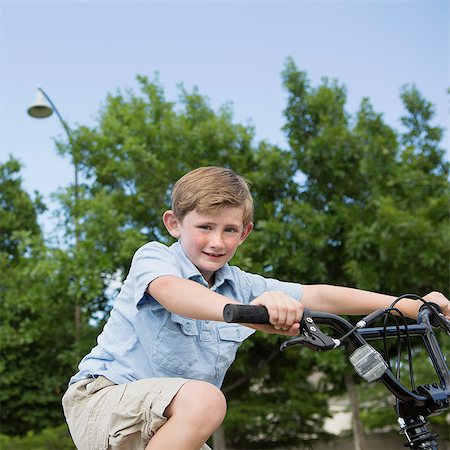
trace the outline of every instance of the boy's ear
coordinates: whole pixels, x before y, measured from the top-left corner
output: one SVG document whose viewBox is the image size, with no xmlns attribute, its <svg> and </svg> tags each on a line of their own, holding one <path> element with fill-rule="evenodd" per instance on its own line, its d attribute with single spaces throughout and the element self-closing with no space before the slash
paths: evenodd
<svg viewBox="0 0 450 450">
<path fill-rule="evenodd" d="M 175 216 L 173 211 L 171 210 L 167 210 L 163 215 L 163 222 L 167 230 L 171 236 L 177 239 L 180 237 L 179 222 L 177 218 Z"/>
<path fill-rule="evenodd" d="M 240 243 L 239 245 L 243 243 L 248 236 L 252 230 L 254 226 L 253 222 L 249 222 L 244 228 L 240 238 Z"/>
</svg>

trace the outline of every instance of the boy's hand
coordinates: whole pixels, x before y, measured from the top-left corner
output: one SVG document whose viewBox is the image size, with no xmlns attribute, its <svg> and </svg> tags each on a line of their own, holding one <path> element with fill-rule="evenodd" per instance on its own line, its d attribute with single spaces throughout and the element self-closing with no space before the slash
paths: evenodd
<svg viewBox="0 0 450 450">
<path fill-rule="evenodd" d="M 439 292 L 434 291 L 430 293 L 423 297 L 427 302 L 431 302 L 436 304 L 440 307 L 441 311 L 447 320 L 450 320 L 450 302 L 443 294 Z M 419 301 L 418 303 L 420 303 L 419 308 L 422 304 L 423 303 Z"/>
<path fill-rule="evenodd" d="M 300 322 L 303 315 L 303 305 L 297 300 L 283 292 L 277 291 L 269 291 L 256 298 L 251 304 L 254 305 L 262 305 L 266 307 L 268 311 L 271 324 L 276 331 L 281 334 L 294 335 L 298 335 L 300 328 Z"/>
</svg>

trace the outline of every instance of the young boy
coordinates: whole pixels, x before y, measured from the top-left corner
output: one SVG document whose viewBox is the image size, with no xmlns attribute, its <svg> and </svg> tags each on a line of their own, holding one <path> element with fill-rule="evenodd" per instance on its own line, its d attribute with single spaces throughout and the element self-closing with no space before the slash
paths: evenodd
<svg viewBox="0 0 450 450">
<path fill-rule="evenodd" d="M 196 450 L 209 448 L 205 443 L 222 422 L 226 412 L 226 403 L 220 388 L 227 370 L 233 361 L 239 345 L 256 330 L 293 336 L 298 334 L 303 307 L 341 314 L 366 314 L 391 304 L 394 297 L 347 288 L 323 285 L 304 285 L 263 278 L 227 264 L 252 230 L 253 201 L 246 181 L 229 169 L 205 166 L 188 173 L 175 184 L 172 195 L 172 209 L 164 212 L 163 221 L 169 233 L 177 242 L 169 247 L 157 242 L 151 242 L 138 249 L 133 258 L 129 273 L 115 302 L 109 319 L 98 339 L 98 344 L 80 363 L 78 373 L 71 379 L 69 388 L 63 398 L 64 412 L 75 444 L 79 450 L 99 449 Z M 223 307 L 229 303 L 239 303 L 265 305 L 269 312 L 271 325 L 255 325 L 247 326 L 223 323 Z M 420 303 L 404 299 L 398 305 L 407 317 L 416 318 Z M 426 298 L 440 304 L 445 315 L 450 316 L 450 304 L 441 293 L 431 293 Z"/>
</svg>

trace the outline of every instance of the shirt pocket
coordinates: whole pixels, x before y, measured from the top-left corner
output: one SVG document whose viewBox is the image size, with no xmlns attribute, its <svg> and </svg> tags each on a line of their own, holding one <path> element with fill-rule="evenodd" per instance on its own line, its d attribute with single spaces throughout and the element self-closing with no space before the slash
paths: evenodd
<svg viewBox="0 0 450 450">
<path fill-rule="evenodd" d="M 176 314 L 169 314 L 152 345 L 152 361 L 162 368 L 178 375 L 182 375 L 191 369 L 198 361 L 197 351 L 198 341 L 198 331 L 196 321 Z"/>
<path fill-rule="evenodd" d="M 217 365 L 218 372 L 221 374 L 226 371 L 235 359 L 237 351 L 243 341 L 255 332 L 255 330 L 249 328 L 241 325 L 236 325 L 222 324 L 218 326 L 219 344 L 219 355 Z"/>
</svg>

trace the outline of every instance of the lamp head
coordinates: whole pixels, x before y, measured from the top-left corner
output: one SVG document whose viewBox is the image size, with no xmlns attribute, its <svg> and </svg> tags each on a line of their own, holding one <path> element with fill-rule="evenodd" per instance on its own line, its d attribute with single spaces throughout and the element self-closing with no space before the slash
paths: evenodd
<svg viewBox="0 0 450 450">
<path fill-rule="evenodd" d="M 35 100 L 34 104 L 29 107 L 27 111 L 30 116 L 36 118 L 45 118 L 50 116 L 53 112 L 51 107 L 46 100 L 41 90 L 38 89 Z"/>
</svg>

